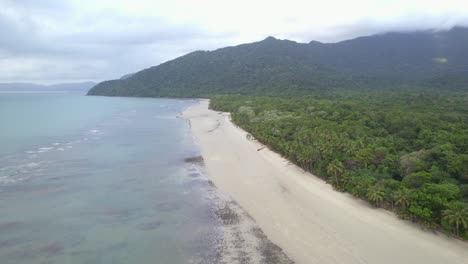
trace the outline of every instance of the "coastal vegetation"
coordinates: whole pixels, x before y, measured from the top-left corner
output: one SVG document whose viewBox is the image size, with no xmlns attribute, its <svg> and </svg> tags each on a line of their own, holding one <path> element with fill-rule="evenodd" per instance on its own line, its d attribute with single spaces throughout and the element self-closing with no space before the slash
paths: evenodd
<svg viewBox="0 0 468 264">
<path fill-rule="evenodd" d="M 440 228 L 460 237 L 468 239 L 468 98 L 466 93 L 422 92 L 391 92 L 348 91 L 331 94 L 326 92 L 304 97 L 214 96 L 211 101 L 211 108 L 218 111 L 226 111 L 231 113 L 233 122 L 245 130 L 262 143 L 304 169 L 324 179 L 338 190 L 348 192 L 354 196 L 368 201 L 374 206 L 392 210 L 403 218 L 412 220 L 431 228 Z"/>
</svg>

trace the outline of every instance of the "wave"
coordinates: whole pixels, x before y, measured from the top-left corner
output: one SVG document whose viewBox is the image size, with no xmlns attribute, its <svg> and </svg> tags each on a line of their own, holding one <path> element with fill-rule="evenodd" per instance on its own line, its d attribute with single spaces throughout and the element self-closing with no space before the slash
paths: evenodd
<svg viewBox="0 0 468 264">
<path fill-rule="evenodd" d="M 60 141 L 52 141 L 51 143 L 7 156 L 0 157 L 0 185 L 12 184 L 23 181 L 40 176 L 40 171 L 47 170 L 47 164 L 60 159 L 64 152 L 70 151 L 77 145 L 97 139 L 104 133 L 99 129 L 88 129 L 90 130 L 85 130 L 72 139 Z"/>
<path fill-rule="evenodd" d="M 0 173 L 0 185 L 11 184 L 18 182 L 27 180 L 32 178 L 33 172 L 39 171 L 42 163 L 45 163 L 40 161 L 38 162 L 31 162 L 23 164 L 15 165 L 10 166 L 1 168 Z"/>
<path fill-rule="evenodd" d="M 27 166 L 25 167 L 32 168 L 40 166 L 40 163 L 32 162 L 25 165 Z"/>
<path fill-rule="evenodd" d="M 48 152 L 50 150 L 55 149 L 52 147 L 41 147 L 37 152 L 37 153 L 41 153 Z"/>
<path fill-rule="evenodd" d="M 15 178 L 11 178 L 4 176 L 0 176 L 0 185 L 11 184 L 16 183 L 22 181 L 28 180 L 32 177 Z"/>
</svg>

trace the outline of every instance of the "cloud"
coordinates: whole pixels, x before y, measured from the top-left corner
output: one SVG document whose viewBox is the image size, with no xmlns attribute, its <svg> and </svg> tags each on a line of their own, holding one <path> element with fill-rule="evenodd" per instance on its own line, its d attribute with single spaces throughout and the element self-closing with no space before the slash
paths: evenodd
<svg viewBox="0 0 468 264">
<path fill-rule="evenodd" d="M 0 0 L 0 82 L 21 81 L 54 82 L 80 80 L 100 80 L 117 78 L 124 74 L 137 71 L 163 62 L 195 50 L 209 50 L 259 40 L 269 35 L 304 42 L 312 40 L 331 42 L 377 33 L 403 30 L 446 29 L 454 25 L 468 25 L 468 7 L 463 1 L 451 0 L 440 1 L 432 0 L 421 1 L 385 0 L 376 1 L 370 0 L 342 1 L 335 0 L 319 1 L 310 0 L 270 1 L 262 0 L 254 1 L 240 0 L 236 1 L 202 0 L 197 1 L 179 0 L 168 1 L 156 0 L 71 0 L 67 1 L 51 0 L 38 1 L 32 0 Z"/>
<path fill-rule="evenodd" d="M 203 30 L 197 26 L 173 23 L 162 17 L 133 17 L 107 10 L 102 10 L 83 14 L 75 11 L 72 7 L 50 2 L 48 5 L 34 5 L 35 1 L 27 1 L 17 5 L 15 1 L 7 1 L 0 13 L 0 34 L 7 37 L 0 38 L 0 81 L 6 82 L 13 81 L 33 81 L 46 82 L 80 80 L 100 80 L 112 78 L 117 78 L 121 75 L 154 65 L 202 47 L 215 48 L 219 39 L 228 39 L 231 33 L 211 33 Z M 215 44 L 199 45 L 202 40 Z"/>
</svg>

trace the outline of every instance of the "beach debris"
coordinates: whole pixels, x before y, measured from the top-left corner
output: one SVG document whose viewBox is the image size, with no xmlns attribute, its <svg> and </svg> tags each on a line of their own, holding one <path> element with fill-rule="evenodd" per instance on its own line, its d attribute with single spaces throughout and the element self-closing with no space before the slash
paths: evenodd
<svg viewBox="0 0 468 264">
<path fill-rule="evenodd" d="M 204 160 L 202 156 L 200 154 L 199 156 L 195 156 L 186 158 L 184 160 L 185 162 L 194 164 L 199 165 L 204 165 Z"/>
<path fill-rule="evenodd" d="M 214 128 L 207 131 L 210 133 L 213 132 L 221 126 L 219 125 L 221 125 L 219 120 L 216 120 L 216 124 Z"/>
</svg>

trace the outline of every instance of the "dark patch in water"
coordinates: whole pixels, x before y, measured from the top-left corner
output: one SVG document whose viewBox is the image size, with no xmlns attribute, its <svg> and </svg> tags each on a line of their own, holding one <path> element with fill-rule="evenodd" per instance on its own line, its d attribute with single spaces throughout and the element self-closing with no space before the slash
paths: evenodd
<svg viewBox="0 0 468 264">
<path fill-rule="evenodd" d="M 128 243 L 126 242 L 121 242 L 113 244 L 106 248 L 106 249 L 111 251 L 120 250 L 124 249 L 128 247 Z"/>
<path fill-rule="evenodd" d="M 134 188 L 133 191 L 136 192 L 141 192 L 145 191 L 145 188 L 141 187 L 137 187 L 139 188 Z"/>
<path fill-rule="evenodd" d="M 159 228 L 161 225 L 162 224 L 161 221 L 157 220 L 154 221 L 137 225 L 137 229 L 145 231 L 149 230 L 153 230 Z"/>
<path fill-rule="evenodd" d="M 57 255 L 62 254 L 65 248 L 63 244 L 56 242 L 54 242 L 42 248 L 41 249 L 40 251 L 49 255 Z"/>
<path fill-rule="evenodd" d="M 183 186 L 187 188 L 199 188 L 208 187 L 209 185 L 208 181 L 204 180 L 193 180 L 183 183 Z"/>
<path fill-rule="evenodd" d="M 7 230 L 15 229 L 21 226 L 22 223 L 18 221 L 11 221 L 13 222 L 0 223 L 0 231 L 9 231 Z"/>
<path fill-rule="evenodd" d="M 87 256 L 93 253 L 93 251 L 89 250 L 79 250 L 77 251 L 73 251 L 69 253 L 69 255 L 74 256 L 76 256 L 87 255 Z"/>
<path fill-rule="evenodd" d="M 185 162 L 194 164 L 199 165 L 204 165 L 204 160 L 202 156 L 201 155 L 199 156 L 195 156 L 187 158 L 184 159 Z"/>
<path fill-rule="evenodd" d="M 191 173 L 187 176 L 194 178 L 200 177 L 201 175 L 199 173 L 195 172 L 193 173 Z"/>
<path fill-rule="evenodd" d="M 76 247 L 80 245 L 84 242 L 86 241 L 86 237 L 80 234 L 71 234 L 66 236 L 64 236 L 66 237 L 62 240 L 66 242 L 64 244 L 68 247 L 66 248 L 72 247 Z"/>
<path fill-rule="evenodd" d="M 49 181 L 55 181 L 64 179 L 66 177 L 60 176 L 55 176 L 57 177 L 53 177 L 46 179 Z"/>
<path fill-rule="evenodd" d="M 33 250 L 30 248 L 26 248 L 12 252 L 9 255 L 8 253 L 8 258 L 9 260 L 14 259 L 30 259 L 35 258 L 37 257 L 37 253 Z"/>
<path fill-rule="evenodd" d="M 0 248 L 7 248 L 17 246 L 26 242 L 26 241 L 20 238 L 11 238 L 13 239 L 9 239 L 0 241 Z"/>
<path fill-rule="evenodd" d="M 104 211 L 103 210 L 103 214 L 107 216 L 116 217 L 127 217 L 131 215 L 131 212 L 129 210 L 125 209 L 108 209 Z"/>
<path fill-rule="evenodd" d="M 180 209 L 181 207 L 182 206 L 174 202 L 169 202 L 171 203 L 160 203 L 155 206 L 155 209 L 160 212 L 172 212 Z"/>
<path fill-rule="evenodd" d="M 24 193 L 28 193 L 28 194 L 36 192 L 41 193 L 47 193 L 47 194 L 55 192 L 62 192 L 66 189 L 65 188 L 63 184 L 58 184 L 50 185 L 40 184 L 42 185 L 27 186 L 29 185 L 15 186 L 11 188 L 5 189 L 5 191 L 9 192 Z"/>
<path fill-rule="evenodd" d="M 220 235 L 209 232 L 204 234 L 204 236 L 197 238 L 191 239 L 188 249 L 192 255 L 191 259 L 191 263 L 204 264 L 211 264 L 226 263 L 221 261 L 221 257 L 222 251 L 221 253 L 220 247 L 222 243 L 222 238 Z"/>
</svg>

